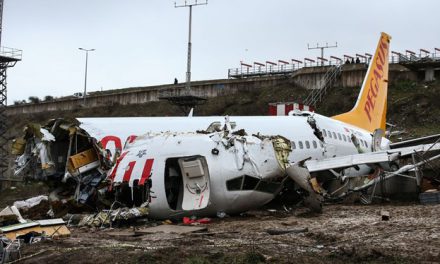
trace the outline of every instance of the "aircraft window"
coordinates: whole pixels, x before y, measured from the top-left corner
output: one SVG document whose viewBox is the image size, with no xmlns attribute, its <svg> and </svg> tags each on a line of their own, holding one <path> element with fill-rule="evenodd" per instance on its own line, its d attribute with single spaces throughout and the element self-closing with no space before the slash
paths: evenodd
<svg viewBox="0 0 440 264">
<path fill-rule="evenodd" d="M 321 147 L 323 148 L 324 146 L 323 142 L 319 141 L 321 142 L 319 142 Z"/>
<path fill-rule="evenodd" d="M 303 145 L 302 141 L 299 141 L 298 144 L 299 144 L 299 148 L 302 149 L 303 149 Z"/>
<path fill-rule="evenodd" d="M 352 143 L 351 142 L 351 140 L 350 136 L 347 136 L 348 142 Z"/>
<path fill-rule="evenodd" d="M 309 141 L 305 141 L 306 148 L 309 149 L 310 149 L 310 145 Z"/>
<path fill-rule="evenodd" d="M 364 146 L 364 141 L 361 139 L 359 140 L 361 145 Z"/>
<path fill-rule="evenodd" d="M 336 133 L 334 132 L 332 132 L 333 134 L 334 139 L 337 139 Z"/>
<path fill-rule="evenodd" d="M 332 138 L 332 134 L 331 131 L 328 131 L 328 134 L 330 138 Z"/>
<path fill-rule="evenodd" d="M 276 193 L 279 189 L 281 185 L 281 183 L 276 182 L 260 181 L 256 189 L 256 191 L 259 191 L 269 193 Z"/>
<path fill-rule="evenodd" d="M 243 176 L 242 176 L 226 181 L 227 190 L 230 191 L 234 191 L 241 190 L 242 184 Z"/>
<path fill-rule="evenodd" d="M 323 132 L 324 137 L 327 137 L 327 134 L 325 129 L 322 130 Z"/>
<path fill-rule="evenodd" d="M 258 178 L 247 175 L 242 175 L 244 176 L 237 177 L 237 178 L 226 181 L 227 190 L 230 191 L 249 190 L 254 190 L 257 185 L 260 181 Z"/>
<path fill-rule="evenodd" d="M 343 136 L 343 140 L 346 141 L 347 141 L 347 136 L 346 138 L 345 134 L 341 135 Z"/>
<path fill-rule="evenodd" d="M 316 150 L 317 146 L 317 142 L 315 140 L 311 143 L 313 143 L 313 146 Z"/>
<path fill-rule="evenodd" d="M 259 179 L 248 175 L 244 175 L 244 178 L 242 190 L 254 190 L 256 186 L 259 182 L 260 181 Z"/>
<path fill-rule="evenodd" d="M 340 133 L 338 133 L 338 137 L 340 141 L 341 140 L 342 142 L 342 138 Z"/>
<path fill-rule="evenodd" d="M 292 149 L 296 149 L 296 145 L 294 141 L 291 141 L 291 143 Z"/>
</svg>

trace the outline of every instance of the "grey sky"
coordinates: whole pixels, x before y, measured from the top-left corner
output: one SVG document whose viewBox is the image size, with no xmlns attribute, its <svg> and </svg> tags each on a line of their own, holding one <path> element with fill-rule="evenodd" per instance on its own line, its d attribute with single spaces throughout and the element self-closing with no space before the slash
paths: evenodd
<svg viewBox="0 0 440 264">
<path fill-rule="evenodd" d="M 185 80 L 188 25 L 188 9 L 174 7 L 174 0 L 5 0 L 3 23 L 2 45 L 23 50 L 23 61 L 8 71 L 8 103 L 34 96 L 42 97 L 46 95 L 61 96 L 83 91 L 85 54 L 77 49 L 80 47 L 97 49 L 89 55 L 89 71 L 88 90 L 110 89 L 171 83 L 176 76 L 181 83 Z M 227 78 L 227 68 L 239 67 L 240 60 L 247 62 L 312 57 L 319 56 L 319 50 L 307 51 L 307 44 L 338 42 L 339 48 L 326 51 L 326 56 L 369 52 L 373 53 L 381 31 L 389 33 L 392 37 L 391 49 L 397 51 L 440 48 L 440 29 L 439 22 L 440 0 L 370 0 L 366 1 L 344 0 L 272 0 L 209 0 L 209 5 L 193 8 L 193 47 L 192 80 Z"/>
</svg>

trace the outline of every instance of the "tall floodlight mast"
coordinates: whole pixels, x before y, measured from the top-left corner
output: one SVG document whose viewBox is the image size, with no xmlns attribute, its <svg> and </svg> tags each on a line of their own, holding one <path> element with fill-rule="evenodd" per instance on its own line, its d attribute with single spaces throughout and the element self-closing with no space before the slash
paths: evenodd
<svg viewBox="0 0 440 264">
<path fill-rule="evenodd" d="M 178 106 L 182 112 L 186 115 L 190 113 L 193 108 L 206 102 L 206 98 L 199 95 L 204 93 L 198 89 L 197 93 L 191 90 L 191 66 L 192 44 L 191 40 L 192 34 L 192 7 L 200 5 L 207 5 L 207 0 L 205 2 L 191 1 L 185 1 L 183 5 L 178 5 L 174 2 L 175 8 L 185 7 L 189 7 L 189 27 L 188 40 L 187 63 L 186 82 L 183 91 L 174 89 L 169 90 L 160 92 L 159 97 L 160 100 L 166 100 L 172 104 Z M 175 83 L 175 87 L 179 87 L 176 81 Z"/>
<path fill-rule="evenodd" d="M 206 5 L 208 4 L 208 1 L 203 2 L 199 2 L 195 0 L 195 2 L 189 1 L 185 1 L 183 5 L 177 5 L 175 1 L 175 8 L 186 7 L 190 8 L 189 9 L 189 26 L 188 41 L 187 62 L 186 83 L 185 89 L 185 93 L 189 95 L 191 90 L 191 83 L 190 85 L 191 79 L 191 64 L 192 44 L 191 40 L 192 34 L 192 8 L 193 6 Z"/>
<path fill-rule="evenodd" d="M 0 45 L 0 184 L 7 177 L 8 161 L 8 142 L 6 134 L 8 127 L 7 122 L 8 120 L 5 112 L 7 105 L 7 98 L 6 75 L 6 68 L 15 66 L 16 62 L 21 60 L 22 52 L 21 50 L 12 49 L 3 47 Z M 0 44 L 1 44 L 2 22 L 3 11 L 3 7 L 4 1 L 0 0 Z"/>
</svg>

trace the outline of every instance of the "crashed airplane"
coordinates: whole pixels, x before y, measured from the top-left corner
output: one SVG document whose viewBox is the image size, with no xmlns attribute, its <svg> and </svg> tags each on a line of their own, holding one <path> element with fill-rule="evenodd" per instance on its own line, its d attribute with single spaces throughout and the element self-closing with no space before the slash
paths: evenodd
<svg viewBox="0 0 440 264">
<path fill-rule="evenodd" d="M 260 207 L 272 200 L 287 186 L 286 182 L 291 181 L 295 183 L 293 189 L 304 198 L 304 203 L 319 212 L 324 199 L 338 199 L 354 192 L 370 193 L 378 183 L 410 171 L 417 171 L 417 167 L 440 157 L 434 156 L 421 162 L 399 167 L 399 159 L 419 153 L 433 152 L 440 150 L 440 144 L 408 146 L 394 146 L 384 135 L 386 121 L 389 47 L 391 37 L 382 32 L 375 55 L 370 64 L 356 104 L 351 111 L 330 118 L 311 112 L 293 112 L 286 116 L 232 117 L 102 118 L 77 118 L 78 124 L 71 124 L 61 120 L 55 120 L 43 127 L 29 126 L 24 137 L 15 141 L 15 154 L 19 155 L 16 164 L 16 172 L 20 173 L 39 162 L 39 177 L 54 178 L 65 185 L 69 185 L 75 201 L 84 204 L 93 204 L 102 196 L 130 207 L 148 207 L 150 216 L 157 218 L 180 217 L 190 215 L 214 215 L 218 213 L 234 214 Z M 420 183 L 420 176 L 416 173 L 414 180 Z"/>
</svg>

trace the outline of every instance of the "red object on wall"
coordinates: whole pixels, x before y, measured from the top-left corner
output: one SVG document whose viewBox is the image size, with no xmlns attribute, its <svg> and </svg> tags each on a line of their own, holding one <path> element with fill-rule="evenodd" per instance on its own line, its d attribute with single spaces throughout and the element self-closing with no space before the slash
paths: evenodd
<svg viewBox="0 0 440 264">
<path fill-rule="evenodd" d="M 314 112 L 314 108 L 312 106 L 308 106 L 303 104 L 292 102 L 281 102 L 279 103 L 269 103 L 269 115 L 273 116 L 277 115 L 280 116 L 287 116 L 290 112 L 294 110 Z"/>
</svg>

